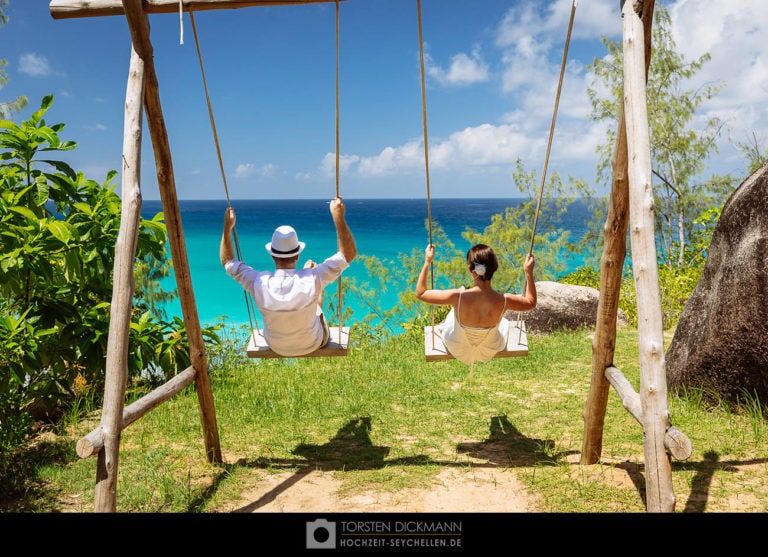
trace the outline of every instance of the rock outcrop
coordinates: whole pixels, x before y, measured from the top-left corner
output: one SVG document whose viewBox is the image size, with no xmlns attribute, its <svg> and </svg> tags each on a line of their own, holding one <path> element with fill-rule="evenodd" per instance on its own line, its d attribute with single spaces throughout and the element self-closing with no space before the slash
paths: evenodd
<svg viewBox="0 0 768 557">
<path fill-rule="evenodd" d="M 536 283 L 537 293 L 537 308 L 522 314 L 528 330 L 534 332 L 550 333 L 559 330 L 576 330 L 582 328 L 595 328 L 599 298 L 599 291 L 594 288 L 548 281 L 540 281 Z M 628 321 L 620 309 L 617 319 L 617 326 L 625 325 Z"/>
<path fill-rule="evenodd" d="M 768 404 L 768 163 L 744 181 L 726 202 L 714 231 L 702 276 L 685 306 L 666 355 L 667 384 L 671 390 L 680 390 L 686 387 L 700 389 L 709 401 L 725 400 L 734 405 L 748 397 Z"/>
</svg>

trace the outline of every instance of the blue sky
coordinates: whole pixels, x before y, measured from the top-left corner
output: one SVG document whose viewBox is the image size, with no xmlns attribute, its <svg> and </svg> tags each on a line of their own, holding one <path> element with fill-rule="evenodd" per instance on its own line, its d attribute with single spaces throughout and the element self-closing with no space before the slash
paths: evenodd
<svg viewBox="0 0 768 557">
<path fill-rule="evenodd" d="M 426 66 L 430 191 L 432 197 L 519 197 L 510 176 L 519 156 L 528 170 L 542 172 L 572 0 L 421 0 Z M 336 7 L 330 3 L 200 11 L 194 14 L 230 198 L 330 198 L 335 195 L 336 89 Z M 347 198 L 426 197 L 417 10 L 416 0 L 345 0 L 340 10 L 340 193 Z M 10 19 L 0 30 L 0 58 L 7 61 L 8 84 L 0 90 L 0 101 L 26 95 L 30 104 L 15 120 L 27 118 L 47 93 L 56 97 L 46 121 L 67 123 L 61 136 L 80 145 L 67 159 L 88 177 L 102 183 L 109 169 L 121 170 L 123 115 L 131 45 L 127 22 L 123 16 L 53 19 L 48 0 L 9 0 L 6 12 Z M 706 172 L 744 174 L 745 161 L 732 142 L 747 142 L 754 132 L 764 151 L 768 126 L 768 15 L 764 0 L 682 0 L 661 3 L 671 11 L 678 50 L 690 61 L 708 52 L 713 56 L 687 88 L 720 79 L 727 87 L 698 112 L 700 119 L 717 114 L 730 125 L 719 142 L 720 152 Z M 225 199 L 225 195 L 189 14 L 149 14 L 156 69 L 179 199 Z M 591 81 L 587 65 L 606 54 L 599 37 L 621 40 L 619 0 L 579 0 L 547 172 L 595 181 L 595 147 L 605 141 L 605 127 L 591 121 L 586 91 Z M 141 190 L 145 199 L 159 199 L 150 134 L 144 125 Z"/>
</svg>

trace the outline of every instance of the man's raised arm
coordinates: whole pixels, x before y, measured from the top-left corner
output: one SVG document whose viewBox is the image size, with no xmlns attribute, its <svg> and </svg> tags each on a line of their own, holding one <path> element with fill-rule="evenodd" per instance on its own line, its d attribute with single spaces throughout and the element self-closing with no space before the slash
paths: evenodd
<svg viewBox="0 0 768 557">
<path fill-rule="evenodd" d="M 347 262 L 350 264 L 357 254 L 356 244 L 352 233 L 345 219 L 345 206 L 341 198 L 337 197 L 330 202 L 330 209 L 337 232 L 337 237 L 338 249 L 344 256 Z"/>
</svg>

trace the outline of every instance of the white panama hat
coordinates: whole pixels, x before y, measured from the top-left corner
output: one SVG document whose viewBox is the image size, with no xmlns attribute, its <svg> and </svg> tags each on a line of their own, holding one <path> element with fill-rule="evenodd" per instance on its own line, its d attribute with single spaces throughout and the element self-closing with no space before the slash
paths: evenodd
<svg viewBox="0 0 768 557">
<path fill-rule="evenodd" d="M 306 245 L 304 242 L 300 242 L 294 228 L 287 225 L 277 227 L 273 234 L 271 242 L 265 244 L 265 248 L 272 256 L 280 258 L 289 258 L 297 255 L 303 251 Z"/>
</svg>

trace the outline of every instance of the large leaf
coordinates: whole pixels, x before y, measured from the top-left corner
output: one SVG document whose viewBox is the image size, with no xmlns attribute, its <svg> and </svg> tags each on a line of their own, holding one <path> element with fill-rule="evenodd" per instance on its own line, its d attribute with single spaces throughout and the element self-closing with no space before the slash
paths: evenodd
<svg viewBox="0 0 768 557">
<path fill-rule="evenodd" d="M 39 176 L 36 180 L 35 186 L 36 186 L 34 197 L 35 203 L 40 207 L 44 205 L 48 201 L 50 192 L 50 188 L 43 176 Z"/>
<path fill-rule="evenodd" d="M 72 169 L 70 165 L 65 162 L 61 161 L 51 160 L 46 159 L 38 162 L 44 162 L 52 166 L 61 172 L 67 175 L 70 179 L 75 180 L 76 178 L 76 172 Z"/>
<path fill-rule="evenodd" d="M 38 219 L 37 215 L 33 211 L 26 207 L 20 206 L 9 207 L 9 210 L 19 214 L 23 216 L 31 221 L 37 221 Z"/>
<path fill-rule="evenodd" d="M 141 227 L 144 229 L 150 230 L 157 234 L 166 234 L 166 227 L 164 223 L 153 220 L 147 220 L 145 219 L 141 221 Z"/>
<path fill-rule="evenodd" d="M 42 143 L 46 142 L 51 146 L 40 150 L 48 150 L 57 149 L 60 141 L 58 136 L 55 131 L 49 128 L 44 127 L 37 130 L 37 139 Z"/>
<path fill-rule="evenodd" d="M 54 219 L 49 222 L 48 228 L 53 235 L 62 243 L 66 245 L 73 239 L 76 232 L 76 229 L 66 222 Z"/>
<path fill-rule="evenodd" d="M 15 123 L 11 121 L 7 120 L 0 120 L 0 129 L 7 129 L 12 131 L 16 131 L 20 130 L 19 126 Z"/>
<path fill-rule="evenodd" d="M 93 209 L 91 205 L 87 203 L 83 202 L 78 202 L 80 203 L 75 203 L 71 206 L 79 211 L 89 216 L 93 216 Z"/>
<path fill-rule="evenodd" d="M 41 108 L 33 113 L 30 119 L 30 122 L 36 124 L 42 121 L 42 118 L 47 110 L 50 108 L 53 102 L 53 95 L 48 95 L 42 98 L 41 104 Z"/>
<path fill-rule="evenodd" d="M 14 157 L 18 156 L 18 151 L 24 151 L 28 144 L 28 140 L 25 134 L 20 130 L 14 133 L 6 133 L 0 134 L 0 147 L 16 151 L 10 154 Z"/>
<path fill-rule="evenodd" d="M 75 149 L 77 147 L 77 143 L 73 141 L 60 141 L 58 137 L 56 137 L 56 142 L 51 141 L 51 146 L 40 149 L 42 151 L 67 151 Z"/>
</svg>

